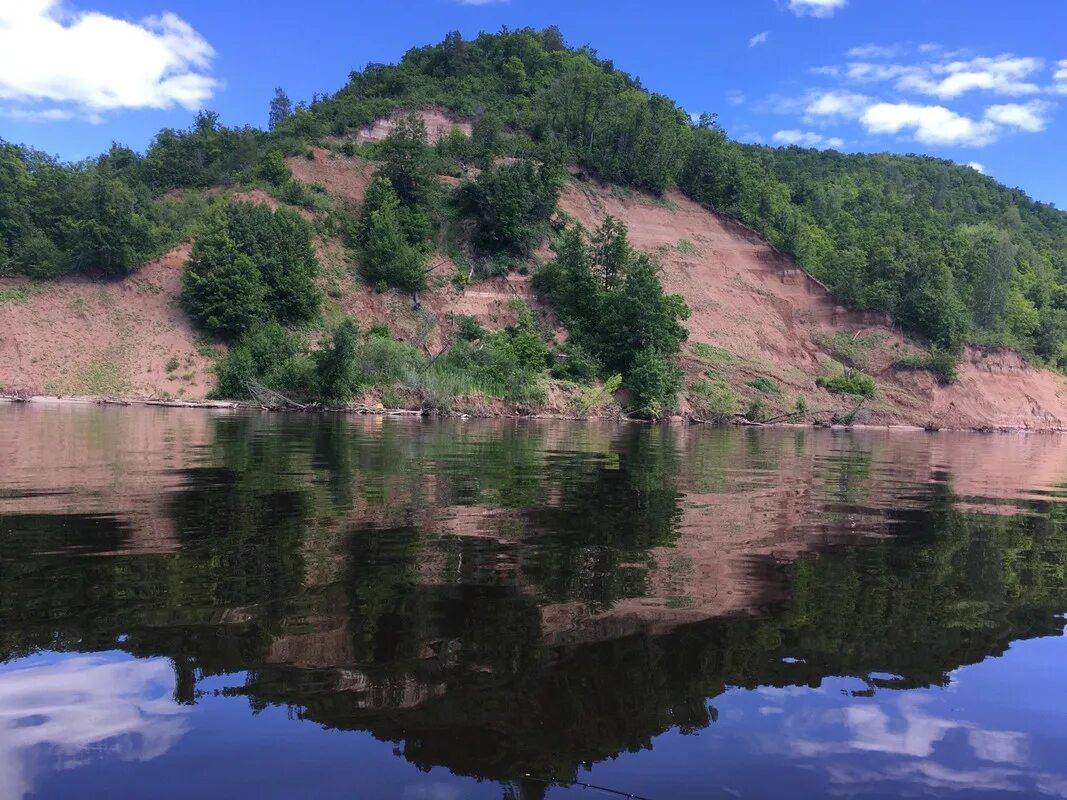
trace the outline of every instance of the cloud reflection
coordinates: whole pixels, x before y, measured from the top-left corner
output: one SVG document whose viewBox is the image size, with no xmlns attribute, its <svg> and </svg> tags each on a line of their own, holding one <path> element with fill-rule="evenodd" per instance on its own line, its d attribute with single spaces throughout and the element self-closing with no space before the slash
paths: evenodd
<svg viewBox="0 0 1067 800">
<path fill-rule="evenodd" d="M 147 761 L 165 753 L 187 732 L 187 709 L 173 701 L 175 677 L 167 659 L 115 660 L 115 656 L 79 655 L 52 663 L 10 667 L 0 672 L 0 800 L 21 798 L 32 790 L 37 773 L 46 767 L 48 771 L 74 768 L 102 758 L 126 761 Z"/>
</svg>

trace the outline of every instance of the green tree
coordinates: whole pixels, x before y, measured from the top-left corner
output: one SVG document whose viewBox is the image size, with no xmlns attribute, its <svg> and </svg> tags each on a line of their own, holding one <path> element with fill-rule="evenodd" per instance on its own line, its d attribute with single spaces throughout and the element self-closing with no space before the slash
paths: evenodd
<svg viewBox="0 0 1067 800">
<path fill-rule="evenodd" d="M 402 226 L 400 201 L 390 182 L 383 178 L 376 178 L 368 191 L 361 219 L 359 238 L 362 242 L 361 259 L 365 276 L 372 283 L 381 282 L 416 294 L 425 287 L 426 277 L 425 263 L 426 255 L 422 247 L 411 243 Z"/>
<path fill-rule="evenodd" d="M 351 399 L 359 387 L 358 360 L 360 346 L 358 325 L 350 318 L 346 317 L 333 331 L 320 342 L 320 349 L 314 353 L 315 374 L 318 394 L 323 401 L 333 403 L 344 403 Z"/>
<path fill-rule="evenodd" d="M 270 103 L 268 129 L 272 131 L 276 129 L 286 120 L 293 115 L 292 106 L 289 98 L 282 88 L 279 87 L 275 89 L 274 96 Z"/>
</svg>

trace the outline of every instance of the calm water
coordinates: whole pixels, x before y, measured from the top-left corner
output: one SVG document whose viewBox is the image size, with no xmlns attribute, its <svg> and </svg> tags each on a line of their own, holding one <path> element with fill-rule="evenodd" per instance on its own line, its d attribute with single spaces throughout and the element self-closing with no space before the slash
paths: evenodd
<svg viewBox="0 0 1067 800">
<path fill-rule="evenodd" d="M 728 430 L 225 414 L 182 409 L 0 407 L 0 797 L 317 797 L 422 799 L 610 797 L 595 790 L 549 783 L 574 779 L 648 798 L 1067 797 L 1067 438 L 790 430 Z"/>
</svg>

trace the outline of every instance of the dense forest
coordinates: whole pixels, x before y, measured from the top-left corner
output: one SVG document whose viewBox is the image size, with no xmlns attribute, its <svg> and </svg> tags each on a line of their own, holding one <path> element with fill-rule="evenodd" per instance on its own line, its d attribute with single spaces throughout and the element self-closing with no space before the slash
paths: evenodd
<svg viewBox="0 0 1067 800">
<path fill-rule="evenodd" d="M 124 275 L 181 240 L 197 240 L 184 297 L 189 314 L 206 330 L 235 342 L 248 332 L 253 316 L 289 326 L 316 316 L 315 262 L 302 243 L 309 233 L 291 217 L 248 216 L 215 208 L 228 201 L 206 190 L 217 186 L 264 187 L 285 204 L 323 211 L 325 232 L 341 235 L 359 260 L 364 279 L 373 287 L 410 292 L 415 306 L 426 283 L 426 260 L 436 246 L 473 260 L 483 276 L 520 267 L 539 242 L 552 236 L 572 265 L 581 261 L 575 243 L 590 232 L 552 230 L 549 223 L 568 163 L 575 163 L 607 181 L 658 194 L 676 187 L 700 203 L 751 225 L 852 305 L 892 313 L 950 361 L 963 343 L 1010 344 L 1038 363 L 1067 368 L 1067 214 L 963 166 L 931 158 L 744 146 L 732 141 L 709 114 L 697 120 L 588 47 L 568 47 L 558 28 L 487 33 L 469 41 L 452 32 L 439 44 L 410 50 L 397 65 L 369 64 L 336 92 L 293 107 L 281 89 L 270 105 L 269 130 L 223 127 L 214 113 L 202 111 L 188 130 L 161 130 L 143 155 L 118 145 L 98 158 L 69 165 L 26 147 L 0 142 L 0 275 L 19 273 L 42 279 L 77 271 L 105 278 Z M 636 305 L 661 304 L 655 268 L 626 257 L 620 285 L 601 284 L 591 304 L 569 305 L 556 268 L 540 285 L 572 328 L 579 331 L 571 364 L 606 379 L 621 373 L 646 412 L 672 406 L 681 309 L 651 315 L 656 326 L 612 353 L 603 328 L 631 288 L 652 292 Z M 309 144 L 324 144 L 380 163 L 379 175 L 360 210 L 346 207 L 291 179 L 284 156 L 305 152 Z M 428 104 L 439 105 L 474 122 L 470 138 L 456 132 L 433 145 L 413 114 L 384 142 L 356 145 L 338 138 L 390 113 Z M 289 262 L 254 263 L 279 236 L 289 236 L 297 277 L 281 287 L 276 278 L 288 272 Z M 197 291 L 225 285 L 235 275 L 243 288 L 228 300 L 256 310 L 203 310 L 226 297 L 197 297 Z M 537 352 L 519 357 L 523 370 L 545 371 L 568 360 Z M 462 177 L 473 164 L 481 173 L 449 191 L 436 178 L 443 173 Z M 280 288 L 297 293 L 288 311 L 275 313 Z M 356 387 L 358 364 L 350 359 L 339 386 Z M 495 372 L 493 380 L 525 396 L 529 387 Z"/>
</svg>

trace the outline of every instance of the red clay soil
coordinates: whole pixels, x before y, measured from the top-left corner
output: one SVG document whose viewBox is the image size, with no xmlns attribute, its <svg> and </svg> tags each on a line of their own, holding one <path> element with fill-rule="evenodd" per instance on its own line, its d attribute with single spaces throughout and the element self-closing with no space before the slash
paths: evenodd
<svg viewBox="0 0 1067 800">
<path fill-rule="evenodd" d="M 687 371 L 695 375 L 708 371 L 727 380 L 748 399 L 759 395 L 744 384 L 762 375 L 777 381 L 784 391 L 783 406 L 803 395 L 810 408 L 845 409 L 854 405 L 815 386 L 816 375 L 836 369 L 827 345 L 828 336 L 844 334 L 870 343 L 866 368 L 874 375 L 880 391 L 865 419 L 875 424 L 939 425 L 943 427 L 1004 427 L 1030 429 L 1067 428 L 1067 382 L 1061 375 L 1029 366 L 1013 351 L 984 352 L 968 348 L 959 369 L 959 379 L 951 386 L 940 386 L 929 373 L 893 369 L 893 360 L 916 351 L 917 347 L 886 315 L 851 311 L 839 305 L 828 290 L 745 226 L 708 211 L 675 191 L 660 199 L 628 191 L 623 192 L 588 181 L 575 181 L 561 194 L 560 207 L 587 227 L 595 227 L 609 213 L 627 224 L 633 245 L 658 255 L 663 265 L 662 280 L 668 292 L 681 294 L 692 310 Z M 726 352 L 709 365 L 691 345 L 703 343 Z"/>
<path fill-rule="evenodd" d="M 465 135 L 470 136 L 472 132 L 472 125 L 469 120 L 461 119 L 440 106 L 427 106 L 417 110 L 425 124 L 430 144 L 434 144 L 448 135 L 453 128 L 459 128 Z M 380 141 L 388 137 L 394 128 L 397 119 L 408 111 L 397 111 L 389 116 L 378 120 L 347 137 L 358 143 Z"/>
<path fill-rule="evenodd" d="M 354 202 L 361 202 L 376 170 L 375 165 L 359 159 L 346 157 L 322 148 L 313 148 L 309 151 L 313 157 L 310 159 L 303 155 L 290 157 L 287 161 L 294 179 L 307 184 L 318 184 L 325 188 L 330 195 Z"/>
<path fill-rule="evenodd" d="M 919 349 L 886 315 L 853 312 L 839 305 L 827 289 L 742 224 L 710 212 L 675 191 L 658 198 L 585 180 L 570 182 L 560 197 L 560 208 L 591 229 L 610 213 L 627 224 L 632 244 L 659 257 L 666 291 L 682 294 L 692 311 L 683 362 L 690 380 L 705 376 L 725 379 L 745 402 L 759 398 L 772 414 L 789 410 L 801 396 L 811 409 L 849 411 L 856 403 L 816 387 L 816 376 L 838 372 L 846 359 L 834 342 L 862 342 L 863 367 L 877 380 L 878 394 L 859 415 L 859 422 L 964 428 L 1067 429 L 1067 382 L 1062 376 L 1027 365 L 1015 352 L 966 350 L 955 385 L 942 386 L 928 373 L 895 369 L 892 362 Z M 40 285 L 21 279 L 0 279 L 0 290 L 22 287 L 24 297 L 0 300 L 0 390 L 42 393 L 163 395 L 202 399 L 212 386 L 208 359 L 197 354 L 194 332 L 177 303 L 186 248 L 179 248 L 124 280 L 103 284 L 75 276 Z M 530 277 L 517 275 L 477 282 L 461 292 L 453 285 L 454 265 L 440 254 L 431 262 L 431 290 L 423 293 L 417 310 L 410 296 L 397 292 L 375 293 L 359 279 L 357 265 L 338 241 L 318 241 L 328 323 L 348 313 L 364 326 L 386 323 L 402 338 L 427 351 L 440 352 L 450 331 L 452 315 L 469 314 L 493 330 L 515 321 L 518 300 L 532 307 L 553 328 L 551 315 L 532 291 Z M 359 203 L 374 173 L 373 164 L 316 147 L 310 159 L 299 155 L 288 160 L 296 180 L 322 185 L 334 196 Z M 747 385 L 759 376 L 774 380 L 782 394 L 768 397 Z M 422 110 L 438 131 L 456 121 L 439 109 Z M 237 196 L 276 207 L 278 202 L 260 190 Z M 164 369 L 172 356 L 178 360 L 178 369 Z M 552 257 L 545 247 L 538 256 Z"/>
<path fill-rule="evenodd" d="M 0 280 L 0 289 L 20 287 L 26 299 L 0 301 L 0 386 L 3 392 L 109 395 L 168 396 L 202 399 L 215 383 L 209 369 L 211 360 L 198 353 L 193 328 L 178 304 L 182 269 L 189 250 L 187 244 L 144 266 L 125 280 L 104 283 L 75 275 L 43 284 L 14 279 Z"/>
</svg>

